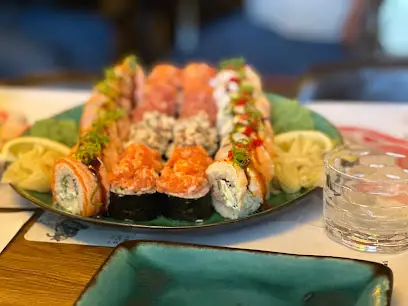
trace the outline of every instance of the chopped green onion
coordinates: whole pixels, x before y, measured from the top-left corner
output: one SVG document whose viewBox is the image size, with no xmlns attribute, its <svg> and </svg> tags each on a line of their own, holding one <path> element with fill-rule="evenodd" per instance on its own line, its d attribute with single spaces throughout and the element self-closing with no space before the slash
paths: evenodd
<svg viewBox="0 0 408 306">
<path fill-rule="evenodd" d="M 105 128 L 111 123 L 122 117 L 124 113 L 124 109 L 117 109 L 113 111 L 100 110 L 98 118 L 94 122 L 90 130 L 86 133 L 81 136 L 78 145 L 77 149 L 74 155 L 76 158 L 86 165 L 89 165 L 102 151 L 104 145 L 108 143 L 110 139 L 109 137 L 103 134 Z"/>
<path fill-rule="evenodd" d="M 244 167 L 248 165 L 249 161 L 249 153 L 247 149 L 248 148 L 240 148 L 233 145 L 232 149 L 232 153 L 233 161 L 234 163 L 241 167 Z"/>
</svg>

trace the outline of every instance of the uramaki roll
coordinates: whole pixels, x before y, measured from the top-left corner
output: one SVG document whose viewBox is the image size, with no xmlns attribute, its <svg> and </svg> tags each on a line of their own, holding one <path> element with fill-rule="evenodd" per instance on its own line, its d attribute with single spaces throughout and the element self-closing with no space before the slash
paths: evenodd
<svg viewBox="0 0 408 306">
<path fill-rule="evenodd" d="M 53 200 L 60 206 L 67 211 L 74 214 L 82 216 L 93 216 L 98 214 L 105 209 L 108 201 L 108 194 L 109 184 L 107 178 L 107 173 L 103 164 L 98 159 L 91 166 L 87 166 L 75 159 L 71 158 L 63 158 L 56 161 L 53 168 L 52 185 L 52 190 Z"/>
<path fill-rule="evenodd" d="M 265 186 L 264 179 L 254 167 L 250 164 L 244 169 L 235 164 L 229 160 L 217 161 L 211 164 L 206 171 L 207 176 L 212 188 L 212 199 L 213 205 L 216 211 L 225 218 L 232 219 L 237 219 L 251 214 L 258 210 L 264 200 L 265 194 Z"/>
</svg>

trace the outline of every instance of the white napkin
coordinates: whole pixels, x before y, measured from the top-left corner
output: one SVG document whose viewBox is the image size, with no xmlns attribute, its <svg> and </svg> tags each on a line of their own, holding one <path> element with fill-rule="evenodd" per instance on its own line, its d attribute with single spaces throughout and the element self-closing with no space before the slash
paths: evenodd
<svg viewBox="0 0 408 306">
<path fill-rule="evenodd" d="M 0 209 L 34 209 L 37 207 L 36 206 L 32 204 L 27 200 L 18 195 L 8 184 L 0 184 Z"/>
<path fill-rule="evenodd" d="M 20 212 L 6 212 L 0 213 L 0 253 L 5 249 L 8 244 L 23 226 L 30 218 L 34 213 L 30 211 L 24 211 Z"/>
</svg>

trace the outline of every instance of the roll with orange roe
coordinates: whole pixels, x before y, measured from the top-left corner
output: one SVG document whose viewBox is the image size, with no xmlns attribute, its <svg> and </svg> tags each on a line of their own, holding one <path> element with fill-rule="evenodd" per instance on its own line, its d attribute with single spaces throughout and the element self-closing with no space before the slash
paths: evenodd
<svg viewBox="0 0 408 306">
<path fill-rule="evenodd" d="M 110 202 L 108 210 L 108 215 L 116 219 L 139 221 L 148 221 L 154 219 L 160 215 L 162 204 L 157 189 L 156 182 L 159 177 L 159 172 L 163 167 L 161 161 L 161 156 L 159 152 L 144 145 L 133 144 L 127 147 L 122 157 L 113 169 L 110 179 Z"/>
<path fill-rule="evenodd" d="M 207 167 L 213 162 L 204 148 L 200 146 L 189 146 L 191 147 L 176 148 L 162 171 L 157 181 L 157 191 L 168 196 L 163 209 L 163 215 L 174 220 L 198 221 L 207 219 L 213 215 L 213 210 L 210 193 L 210 185 L 205 174 Z"/>
</svg>

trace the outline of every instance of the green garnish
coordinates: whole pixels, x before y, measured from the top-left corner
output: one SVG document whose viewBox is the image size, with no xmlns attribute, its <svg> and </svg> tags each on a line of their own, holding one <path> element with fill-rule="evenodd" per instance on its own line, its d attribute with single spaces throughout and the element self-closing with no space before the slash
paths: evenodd
<svg viewBox="0 0 408 306">
<path fill-rule="evenodd" d="M 254 91 L 254 87 L 252 85 L 248 84 L 242 84 L 240 89 L 241 91 L 242 92 L 246 94 L 252 94 Z"/>
<path fill-rule="evenodd" d="M 230 135 L 230 137 L 237 132 L 241 132 L 245 130 L 246 126 L 240 123 L 236 123 L 238 124 L 234 124 L 236 125 L 234 126 Z"/>
<path fill-rule="evenodd" d="M 137 67 L 137 63 L 138 63 L 137 59 L 135 55 L 132 55 L 128 56 L 125 60 L 128 64 L 131 71 L 131 72 L 135 72 Z"/>
<path fill-rule="evenodd" d="M 95 202 L 93 202 L 94 196 L 95 198 L 96 193 L 100 188 L 99 184 L 98 183 L 92 192 L 90 200 L 91 198 L 91 204 L 95 206 L 103 206 L 103 203 Z"/>
<path fill-rule="evenodd" d="M 315 122 L 313 118 L 310 110 L 300 105 L 297 100 L 293 100 L 284 98 L 277 98 L 269 96 L 268 99 L 275 99 L 274 107 L 271 110 L 271 119 L 274 130 L 276 134 L 297 130 L 315 130 Z"/>
<path fill-rule="evenodd" d="M 116 75 L 116 74 L 113 68 L 107 68 L 109 69 L 105 69 L 105 78 L 106 80 L 115 79 Z"/>
<path fill-rule="evenodd" d="M 109 141 L 109 137 L 104 134 L 105 130 L 108 125 L 122 117 L 125 113 L 123 109 L 119 108 L 115 100 L 120 96 L 120 93 L 117 86 L 123 76 L 118 74 L 114 67 L 105 70 L 105 80 L 96 84 L 95 89 L 99 92 L 103 94 L 108 98 L 101 109 L 99 110 L 97 118 L 92 124 L 90 130 L 81 136 L 78 143 L 77 149 L 74 156 L 84 164 L 89 165 L 101 153 L 103 148 Z M 130 68 L 131 72 L 135 71 L 137 67 L 137 61 L 136 56 L 132 55 L 125 58 L 124 62 L 126 66 Z"/>
<path fill-rule="evenodd" d="M 103 206 L 103 203 L 93 202 L 92 201 L 92 205 L 97 206 Z"/>
<path fill-rule="evenodd" d="M 103 94 L 109 98 L 113 99 L 119 96 L 119 93 L 116 88 L 115 88 L 109 84 L 108 85 L 108 80 L 103 80 L 105 81 L 102 81 L 97 84 L 96 83 L 95 89 L 99 92 Z"/>
<path fill-rule="evenodd" d="M 50 118 L 37 121 L 31 128 L 29 131 L 30 136 L 40 137 L 49 139 L 65 144 L 70 147 L 74 146 L 78 139 L 78 125 L 74 120 Z"/>
<path fill-rule="evenodd" d="M 109 111 L 105 110 L 101 110 L 97 119 L 93 123 L 91 129 L 86 133 L 81 136 L 78 145 L 76 152 L 75 151 L 74 156 L 84 164 L 88 165 L 101 153 L 103 148 L 105 144 L 109 142 L 110 138 L 103 134 L 105 128 L 111 123 L 122 117 L 124 113 L 123 109 L 118 109 Z"/>
<path fill-rule="evenodd" d="M 236 164 L 241 167 L 246 167 L 249 163 L 249 154 L 247 144 L 242 141 L 241 141 L 237 143 L 239 144 L 233 144 L 231 149 L 233 161 Z"/>
<path fill-rule="evenodd" d="M 92 203 L 94 198 L 96 194 L 96 193 L 99 189 L 100 188 L 98 183 L 97 185 L 96 183 L 96 185 L 91 194 L 91 201 Z"/>
<path fill-rule="evenodd" d="M 245 65 L 245 61 L 243 57 L 238 57 L 240 58 L 235 58 L 221 61 L 220 66 L 221 69 L 232 69 L 230 68 L 237 70 L 244 66 Z"/>
<path fill-rule="evenodd" d="M 253 103 L 249 103 L 245 104 L 245 111 L 248 115 L 248 117 L 253 118 L 254 118 L 254 120 L 260 119 L 262 116 L 262 115 L 258 109 L 257 109 Z"/>
</svg>

